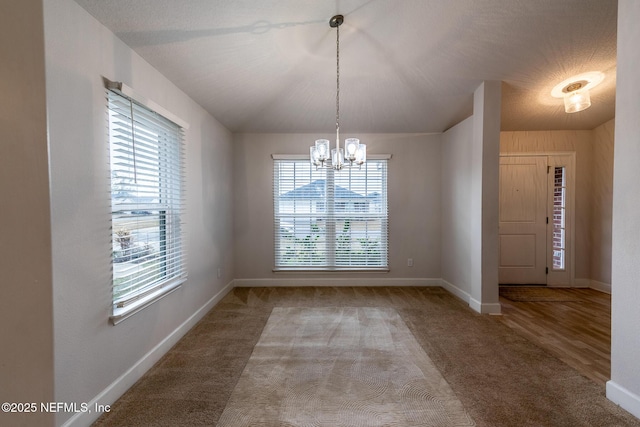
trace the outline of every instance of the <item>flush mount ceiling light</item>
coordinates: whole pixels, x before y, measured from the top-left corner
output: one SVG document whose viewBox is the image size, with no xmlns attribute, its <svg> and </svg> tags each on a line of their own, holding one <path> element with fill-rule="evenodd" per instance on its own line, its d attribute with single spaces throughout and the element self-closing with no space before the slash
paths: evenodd
<svg viewBox="0 0 640 427">
<path fill-rule="evenodd" d="M 565 113 L 573 113 L 581 111 L 591 106 L 590 95 L 589 90 L 599 84 L 605 78 L 603 73 L 594 71 L 578 75 L 565 80 L 554 87 L 551 92 L 552 96 L 564 99 Z"/>
<path fill-rule="evenodd" d="M 340 148 L 339 123 L 339 110 L 340 78 L 339 55 L 339 27 L 344 21 L 343 15 L 335 15 L 330 19 L 329 24 L 331 28 L 336 28 L 336 67 L 337 71 L 336 86 L 336 148 L 330 150 L 330 141 L 326 139 L 319 139 L 315 141 L 315 145 L 310 147 L 310 161 L 316 168 L 323 167 L 330 167 L 337 170 L 341 170 L 345 166 L 360 166 L 366 162 L 366 145 L 359 142 L 358 138 L 347 138 L 345 141 L 345 148 Z M 331 162 L 329 162 L 329 154 Z"/>
<path fill-rule="evenodd" d="M 590 95 L 588 90 L 582 88 L 587 84 L 583 81 L 573 83 L 562 89 L 565 93 L 564 102 L 566 113 L 572 113 L 581 111 L 591 106 Z"/>
</svg>

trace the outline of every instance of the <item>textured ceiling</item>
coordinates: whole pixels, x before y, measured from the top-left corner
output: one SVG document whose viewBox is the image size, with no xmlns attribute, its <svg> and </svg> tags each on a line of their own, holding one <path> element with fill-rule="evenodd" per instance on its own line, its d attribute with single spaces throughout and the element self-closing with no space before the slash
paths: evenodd
<svg viewBox="0 0 640 427">
<path fill-rule="evenodd" d="M 340 114 L 342 131 L 375 133 L 396 132 L 442 132 L 472 114 L 473 92 L 484 79 L 503 81 L 502 130 L 591 129 L 614 117 L 617 0 L 157 0 L 76 0 L 78 3 L 233 132 L 324 132 L 335 128 L 336 32 L 327 21 L 338 12 L 346 17 L 340 29 Z M 567 77 L 590 71 L 605 72 L 605 80 L 591 92 L 592 107 L 580 113 L 564 114 L 562 100 L 551 97 L 551 89 Z"/>
</svg>

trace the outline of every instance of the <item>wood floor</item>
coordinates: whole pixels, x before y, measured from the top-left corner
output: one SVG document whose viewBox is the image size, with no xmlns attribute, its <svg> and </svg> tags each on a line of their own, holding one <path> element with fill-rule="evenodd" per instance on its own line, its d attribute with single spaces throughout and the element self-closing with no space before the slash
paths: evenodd
<svg viewBox="0 0 640 427">
<path fill-rule="evenodd" d="M 501 296 L 502 316 L 495 316 L 502 322 L 536 344 L 546 349 L 563 361 L 597 383 L 603 384 L 610 379 L 611 307 L 611 295 L 590 289 L 577 288 L 563 289 L 556 289 L 563 297 L 557 301 L 537 302 L 514 301 Z"/>
</svg>

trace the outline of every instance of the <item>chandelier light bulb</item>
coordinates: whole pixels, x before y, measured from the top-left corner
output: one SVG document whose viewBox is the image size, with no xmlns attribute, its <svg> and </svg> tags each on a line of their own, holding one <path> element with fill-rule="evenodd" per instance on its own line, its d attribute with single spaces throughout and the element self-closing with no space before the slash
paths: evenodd
<svg viewBox="0 0 640 427">
<path fill-rule="evenodd" d="M 348 159 L 351 160 L 355 159 L 355 154 L 358 148 L 359 144 L 359 139 L 355 138 L 347 138 L 345 141 L 345 148 L 347 156 Z"/>
<path fill-rule="evenodd" d="M 324 165 L 328 159 L 329 151 L 329 141 L 325 139 L 319 139 L 315 141 L 315 145 L 310 147 L 310 161 L 316 168 Z"/>
<path fill-rule="evenodd" d="M 310 149 L 310 160 L 313 165 L 317 167 L 319 167 L 321 164 L 318 151 L 317 150 L 315 146 L 311 146 Z"/>
<path fill-rule="evenodd" d="M 329 150 L 329 140 L 325 139 L 318 139 L 315 143 L 315 147 L 318 153 L 318 155 L 319 159 L 323 161 L 327 159 L 328 158 Z"/>
</svg>

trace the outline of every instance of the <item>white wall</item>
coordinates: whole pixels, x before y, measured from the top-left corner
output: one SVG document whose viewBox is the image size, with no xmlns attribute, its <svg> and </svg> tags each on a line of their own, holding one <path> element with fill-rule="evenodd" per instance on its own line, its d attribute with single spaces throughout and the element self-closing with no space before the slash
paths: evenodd
<svg viewBox="0 0 640 427">
<path fill-rule="evenodd" d="M 47 106 L 49 126 L 53 263 L 55 383 L 55 400 L 65 402 L 87 402 L 93 399 L 102 404 L 109 404 L 124 391 L 205 312 L 233 279 L 231 134 L 176 87 L 71 0 L 44 0 Z M 159 104 L 191 125 L 186 133 L 188 281 L 180 289 L 116 326 L 109 325 L 111 294 L 108 165 L 105 95 L 102 76 L 125 83 L 137 92 Z M 55 421 L 59 426 L 73 414 L 59 413 Z M 79 425 L 99 414 L 85 415 Z M 217 279 L 217 268 L 223 276 Z"/>
<path fill-rule="evenodd" d="M 591 219 L 590 234 L 591 249 L 589 261 L 590 267 L 590 279 L 597 287 L 611 287 L 611 258 L 613 194 L 614 139 L 615 120 L 611 120 L 594 129 L 593 148 L 591 184 Z"/>
<path fill-rule="evenodd" d="M 310 145 L 318 138 L 331 135 L 291 134 L 239 134 L 234 136 L 234 171 L 235 191 L 234 208 L 235 271 L 237 283 L 241 285 L 284 285 L 294 278 L 297 284 L 359 284 L 358 280 L 366 277 L 366 284 L 430 284 L 428 279 L 441 278 L 440 261 L 441 218 L 440 199 L 441 184 L 440 161 L 441 135 L 379 134 L 363 134 L 355 135 L 367 144 L 368 154 L 390 154 L 388 188 L 390 256 L 389 263 L 390 273 L 274 273 L 272 175 L 272 154 L 308 154 Z M 407 267 L 407 258 L 414 258 L 414 267 Z"/>
<path fill-rule="evenodd" d="M 449 285 L 449 290 L 453 286 L 463 293 L 468 301 L 471 294 L 472 275 L 471 266 L 472 249 L 471 242 L 473 238 L 471 215 L 471 206 L 472 176 L 471 172 L 473 132 L 473 118 L 471 117 L 446 131 L 443 136 L 442 151 L 442 229 L 447 231 L 442 240 L 442 277 Z"/>
<path fill-rule="evenodd" d="M 44 41 L 42 25 L 43 14 L 41 2 L 36 1 L 3 2 L 0 17 L 0 173 L 0 268 L 1 273 L 0 284 L 0 402 L 44 402 L 53 400 L 53 353 L 51 252 L 49 198 L 48 157 L 46 127 Z M 19 414 L 0 412 L 0 426 L 51 425 L 54 415 L 40 412 Z"/>
<path fill-rule="evenodd" d="M 442 159 L 442 222 L 443 236 L 441 249 L 442 253 L 442 278 L 447 289 L 469 303 L 474 310 L 483 313 L 500 313 L 498 290 L 498 181 L 501 83 L 488 81 L 482 83 L 474 93 L 474 115 L 446 131 L 443 136 Z"/>
<path fill-rule="evenodd" d="M 618 7 L 617 83 L 614 164 L 614 182 L 612 246 L 612 334 L 611 357 L 611 379 L 607 384 L 607 397 L 640 418 L 640 282 L 640 237 L 640 195 L 638 189 L 640 178 L 640 145 L 638 137 L 640 133 L 640 82 L 637 77 L 640 66 L 640 51 L 636 43 L 640 38 L 640 3 L 636 0 L 619 0 Z"/>
</svg>

